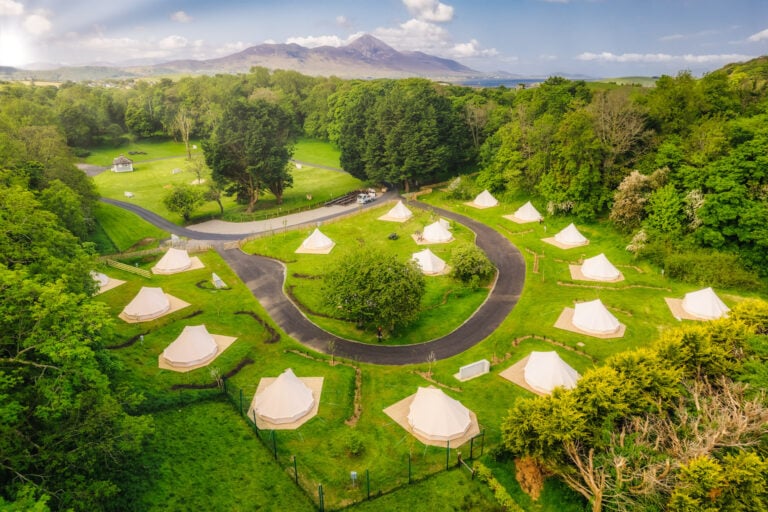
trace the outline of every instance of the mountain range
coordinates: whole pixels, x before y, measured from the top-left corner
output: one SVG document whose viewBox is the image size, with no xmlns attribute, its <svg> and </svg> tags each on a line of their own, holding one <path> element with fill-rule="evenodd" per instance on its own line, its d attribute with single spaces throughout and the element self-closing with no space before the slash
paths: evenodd
<svg viewBox="0 0 768 512">
<path fill-rule="evenodd" d="M 420 52 L 400 52 L 371 35 L 363 35 L 345 46 L 339 47 L 324 46 L 309 48 L 294 44 L 261 44 L 221 58 L 201 60 L 177 60 L 151 65 L 119 65 L 113 66 L 99 65 L 30 70 L 0 68 L 0 79 L 28 79 L 56 81 L 67 80 L 98 80 L 112 78 L 132 78 L 145 76 L 188 74 L 245 73 L 255 66 L 273 69 L 294 70 L 306 75 L 317 76 L 336 76 L 342 78 L 391 78 L 422 77 L 436 80 L 457 81 L 494 76 L 467 67 L 454 60 L 442 58 Z M 505 77 L 514 78 L 517 76 L 503 73 Z"/>
</svg>

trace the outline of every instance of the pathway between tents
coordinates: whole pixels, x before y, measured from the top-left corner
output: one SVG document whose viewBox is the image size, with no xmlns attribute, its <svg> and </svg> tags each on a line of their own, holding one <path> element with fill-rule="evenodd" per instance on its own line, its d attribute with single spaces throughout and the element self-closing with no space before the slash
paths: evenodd
<svg viewBox="0 0 768 512">
<path fill-rule="evenodd" d="M 289 335 L 301 343 L 318 351 L 328 353 L 330 341 L 334 341 L 334 353 L 341 357 L 375 364 L 400 365 L 425 362 L 432 352 L 437 359 L 444 359 L 465 351 L 489 336 L 505 319 L 519 300 L 525 280 L 525 263 L 521 252 L 499 233 L 485 225 L 462 215 L 411 200 L 409 205 L 431 210 L 468 227 L 476 233 L 476 242 L 498 269 L 496 281 L 487 299 L 470 318 L 454 331 L 443 337 L 419 344 L 394 346 L 366 344 L 337 337 L 325 331 L 310 321 L 284 293 L 285 267 L 278 261 L 255 255 L 247 255 L 239 249 L 224 250 L 221 241 L 240 239 L 244 234 L 220 233 L 205 233 L 177 226 L 157 215 L 133 204 L 103 198 L 102 201 L 124 208 L 135 213 L 145 220 L 171 233 L 193 239 L 212 241 L 218 252 L 250 290 L 275 322 Z M 318 221 L 329 217 L 322 208 L 312 211 Z M 367 206 L 375 206 L 377 202 Z"/>
</svg>

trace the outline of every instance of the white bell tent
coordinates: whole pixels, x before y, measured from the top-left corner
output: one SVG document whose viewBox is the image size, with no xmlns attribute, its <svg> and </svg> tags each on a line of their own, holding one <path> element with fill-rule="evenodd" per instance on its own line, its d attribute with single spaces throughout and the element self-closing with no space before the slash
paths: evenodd
<svg viewBox="0 0 768 512">
<path fill-rule="evenodd" d="M 543 219 L 542 215 L 538 211 L 532 204 L 530 201 L 528 201 L 514 212 L 513 216 L 517 219 L 524 222 L 533 222 L 538 221 Z"/>
<path fill-rule="evenodd" d="M 446 262 L 434 254 L 431 250 L 427 248 L 422 251 L 415 253 L 413 253 L 412 258 L 414 260 L 425 275 L 437 275 L 443 273 L 446 269 Z"/>
<path fill-rule="evenodd" d="M 556 234 L 554 237 L 557 242 L 563 245 L 570 246 L 576 246 L 585 245 L 588 243 L 588 239 L 581 234 L 573 223 L 572 223 Z"/>
<path fill-rule="evenodd" d="M 432 387 L 419 387 L 409 409 L 407 419 L 414 432 L 432 441 L 448 441 L 463 436 L 470 427 L 471 423 L 470 411 L 458 401 L 445 394 L 442 390 Z"/>
<path fill-rule="evenodd" d="M 160 317 L 171 309 L 171 304 L 169 299 L 160 287 L 142 287 L 138 293 L 130 303 L 123 309 L 122 314 L 131 321 L 148 321 Z"/>
<path fill-rule="evenodd" d="M 709 320 L 716 319 L 727 316 L 730 310 L 715 293 L 711 287 L 688 293 L 684 297 L 682 303 L 683 309 L 688 313 L 697 317 Z"/>
<path fill-rule="evenodd" d="M 313 253 L 326 254 L 330 252 L 336 244 L 333 241 L 319 230 L 319 228 L 316 228 L 311 235 L 306 238 L 295 252 L 300 253 Z"/>
<path fill-rule="evenodd" d="M 288 368 L 265 389 L 254 397 L 253 409 L 258 416 L 272 423 L 278 424 L 293 423 L 311 412 L 315 404 L 315 400 L 311 389 L 295 375 L 292 369 Z"/>
<path fill-rule="evenodd" d="M 557 387 L 562 387 L 566 389 L 574 389 L 580 376 L 575 370 L 562 360 L 556 351 L 543 352 L 533 351 L 529 356 L 524 369 L 524 377 L 525 381 L 530 387 L 539 392 L 549 394 Z"/>
<path fill-rule="evenodd" d="M 586 332 L 600 334 L 608 334 L 617 333 L 621 328 L 620 322 L 609 312 L 599 298 L 595 300 L 576 304 L 572 321 L 573 325 Z"/>
<path fill-rule="evenodd" d="M 169 365 L 182 368 L 201 365 L 210 361 L 215 358 L 218 352 L 218 347 L 214 338 L 207 330 L 206 325 L 198 325 L 196 326 L 186 326 L 178 337 L 163 351 L 162 356 Z"/>
<path fill-rule="evenodd" d="M 473 204 L 479 207 L 484 208 L 494 207 L 494 206 L 498 205 L 498 201 L 487 189 L 482 192 L 473 200 Z"/>
<path fill-rule="evenodd" d="M 453 236 L 438 220 L 424 228 L 422 236 L 424 242 L 431 243 L 442 243 L 452 241 Z"/>
<path fill-rule="evenodd" d="M 192 266 L 192 261 L 187 251 L 183 249 L 170 248 L 163 256 L 152 268 L 152 273 L 167 275 L 182 272 L 188 269 Z"/>
<path fill-rule="evenodd" d="M 619 271 L 607 258 L 603 253 L 601 253 L 596 256 L 584 260 L 581 266 L 581 271 L 585 277 L 595 280 L 602 281 L 613 281 L 618 279 L 622 276 Z"/>
<path fill-rule="evenodd" d="M 409 219 L 414 215 L 403 203 L 401 199 L 393 208 L 389 210 L 383 218 L 388 220 L 399 221 L 403 222 Z"/>
</svg>

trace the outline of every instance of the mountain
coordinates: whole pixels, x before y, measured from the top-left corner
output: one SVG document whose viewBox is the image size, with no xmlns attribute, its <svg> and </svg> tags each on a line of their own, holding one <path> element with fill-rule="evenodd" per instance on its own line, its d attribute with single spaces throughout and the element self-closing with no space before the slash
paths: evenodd
<svg viewBox="0 0 768 512">
<path fill-rule="evenodd" d="M 225 57 L 205 60 L 178 60 L 147 67 L 125 68 L 135 74 L 149 71 L 153 74 L 186 73 L 202 74 L 222 72 L 247 72 L 251 67 L 259 66 L 271 69 L 295 70 L 303 74 L 317 76 L 337 76 L 343 78 L 389 78 L 422 77 L 453 80 L 478 76 L 483 74 L 454 61 L 418 52 L 399 52 L 371 35 L 363 35 L 344 47 L 323 46 L 314 48 L 308 48 L 295 44 L 261 44 Z"/>
</svg>

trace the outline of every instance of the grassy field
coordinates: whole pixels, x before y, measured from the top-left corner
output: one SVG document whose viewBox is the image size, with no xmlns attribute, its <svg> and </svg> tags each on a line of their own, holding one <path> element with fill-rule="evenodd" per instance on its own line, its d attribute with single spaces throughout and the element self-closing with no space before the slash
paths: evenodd
<svg viewBox="0 0 768 512">
<path fill-rule="evenodd" d="M 111 167 L 113 159 L 120 155 L 124 155 L 134 161 L 135 169 L 140 169 L 143 162 L 167 158 L 186 157 L 185 143 L 171 140 L 142 139 L 144 140 L 132 141 L 118 147 L 105 146 L 90 149 L 90 155 L 82 160 L 88 164 L 105 167 Z M 203 155 L 198 141 L 193 141 L 189 144 L 197 147 L 191 151 L 193 155 Z"/>
<path fill-rule="evenodd" d="M 246 252 L 269 256 L 288 263 L 286 288 L 291 290 L 310 318 L 325 329 L 341 337 L 372 343 L 377 343 L 374 325 L 361 330 L 352 322 L 335 319 L 338 315 L 336 308 L 325 300 L 322 276 L 328 268 L 334 265 L 352 251 L 362 248 L 394 254 L 401 261 L 412 259 L 412 254 L 428 247 L 439 257 L 451 265 L 453 250 L 460 245 L 473 243 L 474 235 L 470 230 L 460 225 L 454 225 L 452 229 L 455 239 L 452 243 L 420 246 L 413 239 L 411 235 L 439 218 L 421 209 L 414 209 L 414 216 L 405 223 L 388 222 L 379 220 L 395 203 L 388 203 L 355 215 L 354 219 L 325 224 L 321 230 L 337 244 L 329 255 L 298 254 L 294 252 L 313 229 L 287 232 L 249 242 L 242 248 Z M 417 343 L 437 338 L 455 329 L 468 318 L 487 297 L 488 288 L 477 288 L 466 286 L 447 275 L 426 277 L 427 288 L 423 303 L 424 311 L 417 321 L 398 331 L 385 333 L 387 343 L 395 345 Z M 393 232 L 399 236 L 397 240 L 388 239 Z"/>
<path fill-rule="evenodd" d="M 191 185 L 207 189 L 206 182 L 210 182 L 210 171 L 206 166 L 201 174 L 202 184 L 192 184 L 199 179 L 186 158 L 184 144 L 167 141 L 135 143 L 130 146 L 130 151 L 145 151 L 147 155 L 130 155 L 135 159 L 134 172 L 116 173 L 106 171 L 98 175 L 94 179 L 100 194 L 105 197 L 134 203 L 158 214 L 176 223 L 182 224 L 181 216 L 167 210 L 161 201 L 174 186 Z M 317 206 L 323 202 L 361 187 L 361 181 L 346 173 L 303 165 L 292 170 L 294 185 L 286 190 L 282 204 L 278 205 L 274 196 L 267 192 L 261 196 L 253 213 L 246 215 L 244 206 L 237 204 L 232 197 L 224 197 L 222 202 L 225 209 L 223 219 L 234 221 L 258 220 L 277 216 L 289 211 L 299 210 Z M 305 161 L 330 166 L 338 166 L 338 151 L 332 148 L 329 144 L 310 140 L 301 140 L 295 149 Z M 221 217 L 219 207 L 214 201 L 208 201 L 195 211 L 190 222 L 194 223 Z M 110 165 L 116 151 L 111 148 L 98 148 L 85 161 L 95 165 Z M 199 147 L 193 151 L 193 157 L 203 155 Z M 127 198 L 125 192 L 130 192 L 134 197 Z M 120 151 L 128 151 L 128 147 L 120 147 Z"/>
<path fill-rule="evenodd" d="M 99 249 L 99 253 L 108 254 L 115 252 L 125 251 L 146 241 L 142 248 L 148 248 L 157 246 L 157 240 L 169 238 L 170 234 L 153 226 L 132 213 L 115 206 L 104 203 L 97 203 L 94 212 L 100 229 L 98 233 L 102 233 L 108 243 L 107 248 L 111 246 L 114 250 Z"/>
<path fill-rule="evenodd" d="M 192 305 L 173 314 L 145 324 L 128 324 L 116 319 L 113 344 L 116 363 L 115 386 L 126 386 L 147 398 L 138 411 L 155 413 L 159 433 L 144 465 L 152 470 L 152 482 L 134 483 L 140 509 L 208 509 L 221 503 L 222 509 L 312 510 L 312 506 L 291 484 L 292 462 L 295 455 L 301 484 L 315 498 L 318 483 L 324 484 L 326 509 L 335 509 L 365 499 L 363 486 L 351 486 L 350 471 L 370 475 L 373 500 L 355 506 L 353 510 L 384 510 L 405 505 L 414 512 L 441 510 L 494 510 L 495 504 L 484 486 L 458 470 L 428 476 L 445 468 L 445 449 L 422 445 L 382 412 L 384 408 L 414 393 L 419 386 L 437 385 L 475 412 L 484 431 L 485 460 L 521 507 L 539 512 L 582 510 L 583 501 L 560 483 L 548 482 L 540 499 L 534 503 L 517 487 L 511 463 L 492 461 L 488 451 L 500 442 L 501 426 L 510 404 L 531 394 L 500 377 L 499 373 L 534 350 L 557 350 L 562 358 L 581 373 L 617 352 L 651 343 L 661 331 L 679 325 L 667 308 L 663 297 L 680 297 L 696 288 L 667 280 L 655 268 L 635 260 L 623 249 L 628 241 L 603 222 L 575 224 L 590 241 L 588 246 L 564 250 L 542 242 L 572 221 L 567 218 L 547 218 L 543 223 L 518 225 L 504 218 L 528 199 L 514 192 L 503 196 L 500 207 L 477 211 L 436 191 L 419 199 L 472 217 L 498 230 L 520 249 L 527 262 L 526 284 L 518 305 L 494 334 L 468 351 L 432 365 L 431 381 L 424 378 L 428 362 L 396 368 L 353 363 L 331 365 L 329 356 L 312 353 L 284 334 L 273 344 L 271 333 L 251 315 L 275 327 L 255 298 L 214 251 L 199 255 L 206 268 L 169 276 L 156 276 L 149 280 L 108 268 L 105 273 L 128 283 L 99 296 L 116 316 L 142 286 L 158 286 Z M 269 449 L 259 442 L 233 405 L 221 403 L 219 389 L 179 390 L 174 386 L 212 383 L 215 376 L 230 373 L 250 360 L 226 382 L 236 405 L 240 391 L 247 407 L 261 378 L 278 376 L 288 366 L 299 376 L 316 376 L 324 378 L 319 414 L 296 431 L 275 431 L 278 464 L 268 463 Z M 416 219 L 405 225 L 374 220 L 385 210 L 379 211 L 369 211 L 349 219 L 323 225 L 322 230 L 338 243 L 331 255 L 341 254 L 347 246 L 381 247 L 407 259 L 417 249 L 409 235 L 432 219 L 429 212 L 419 212 Z M 238 340 L 207 367 L 182 374 L 157 368 L 158 356 L 186 325 L 205 323 L 211 333 L 238 336 Z M 327 261 L 328 256 L 293 254 L 308 231 L 278 233 L 246 247 L 290 262 L 287 282 L 307 304 L 322 308 L 315 281 L 293 275 L 318 275 L 317 261 Z M 565 306 L 599 297 L 628 330 L 623 338 L 608 341 L 554 328 L 554 323 Z M 572 281 L 567 266 L 602 252 L 624 273 L 626 280 L 615 284 Z M 453 376 L 460 366 L 485 358 L 493 363 L 489 374 L 460 384 Z M 360 368 L 362 407 L 359 417 L 355 417 L 356 368 Z M 717 293 L 730 306 L 747 294 L 718 288 Z M 209 284 L 211 272 L 216 272 L 232 289 L 215 291 Z M 160 255 L 127 262 L 149 269 Z M 422 482 L 407 486 L 407 461 L 410 456 L 414 478 Z M 212 448 L 201 448 L 196 439 L 218 437 Z M 466 228 L 455 224 L 456 238 L 472 237 Z M 442 258 L 450 258 L 444 246 L 431 246 Z M 216 481 L 201 483 L 200 475 L 213 474 Z M 399 232 L 399 241 L 387 240 L 389 232 Z M 430 301 L 442 294 L 436 282 Z M 462 314 L 443 309 L 437 317 Z M 450 450 L 449 461 L 456 461 L 456 449 Z M 421 334 L 427 338 L 435 335 L 425 328 Z M 258 470 L 270 474 L 251 478 Z M 528 336 L 549 337 L 554 343 Z M 272 431 L 261 433 L 271 441 Z"/>
</svg>

